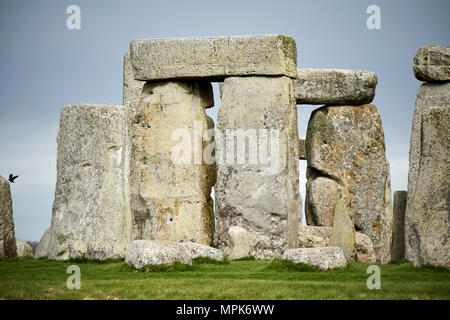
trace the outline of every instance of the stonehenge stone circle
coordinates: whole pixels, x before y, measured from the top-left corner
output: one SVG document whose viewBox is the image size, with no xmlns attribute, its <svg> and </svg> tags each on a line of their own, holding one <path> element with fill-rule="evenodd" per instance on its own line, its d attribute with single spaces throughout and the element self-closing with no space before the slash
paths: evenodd
<svg viewBox="0 0 450 320">
<path fill-rule="evenodd" d="M 215 182 L 215 169 L 212 161 L 208 164 L 203 158 L 203 151 L 208 144 L 203 138 L 213 124 L 206 115 L 205 108 L 213 105 L 211 83 L 196 81 L 164 81 L 162 82 L 147 82 L 144 87 L 132 122 L 131 135 L 132 144 L 131 165 L 131 206 L 133 214 L 133 239 L 140 239 L 194 242 L 209 245 L 213 242 L 214 224 L 213 201 L 210 195 L 211 189 Z M 177 149 L 181 155 L 178 160 Z"/>
<path fill-rule="evenodd" d="M 405 257 L 405 236 L 404 232 L 405 228 L 405 217 L 407 198 L 407 191 L 394 191 L 393 212 L 393 225 L 392 248 L 392 252 L 391 256 L 392 260 L 397 261 L 403 260 Z"/>
<path fill-rule="evenodd" d="M 295 263 L 303 263 L 317 268 L 323 271 L 330 269 L 341 267 L 344 267 L 348 264 L 342 250 L 340 247 L 316 247 L 314 248 L 303 248 L 289 249 L 284 252 L 282 256 L 282 259 L 291 261 Z"/>
<path fill-rule="evenodd" d="M 450 267 L 449 233 L 450 229 L 450 191 L 449 187 L 450 175 L 450 82 L 444 83 L 426 83 L 419 88 L 415 106 L 410 145 L 409 160 L 408 191 L 405 218 L 405 249 L 406 259 L 410 261 L 417 266 L 429 265 Z"/>
<path fill-rule="evenodd" d="M 303 248 L 326 247 L 332 246 L 330 244 L 331 235 L 332 231 L 332 227 L 318 226 L 299 226 L 298 248 Z M 368 236 L 361 232 L 355 232 L 355 245 L 356 249 L 357 261 L 367 263 L 376 263 L 376 255 L 373 246 L 372 242 Z"/>
<path fill-rule="evenodd" d="M 423 81 L 429 82 L 448 81 L 450 80 L 450 47 L 445 47 L 438 45 L 429 45 L 431 46 L 420 47 L 416 54 L 414 58 L 414 64 L 413 68 L 415 76 L 418 80 Z"/>
<path fill-rule="evenodd" d="M 297 77 L 294 81 L 294 92 L 297 104 L 355 105 L 361 105 L 371 103 L 375 95 L 375 89 L 377 82 L 377 77 L 375 73 L 367 71 L 355 70 L 323 69 L 299 69 Z"/>
<path fill-rule="evenodd" d="M 342 188 L 337 191 L 337 196 L 333 211 L 333 224 L 330 242 L 330 246 L 335 247 L 340 247 L 347 261 L 356 260 L 355 235 L 354 225 L 350 217 L 352 216 L 350 206 L 350 198 L 348 190 L 346 188 Z"/>
<path fill-rule="evenodd" d="M 384 137 L 380 116 L 374 105 L 363 105 L 359 106 L 325 106 L 313 111 L 308 126 L 306 140 L 308 175 L 308 180 L 305 210 L 308 222 L 320 221 L 321 225 L 330 225 L 332 208 L 335 202 L 332 196 L 337 189 L 347 187 L 351 195 L 352 220 L 357 231 L 361 231 L 371 238 L 376 252 L 378 261 L 384 263 L 390 260 L 390 245 L 392 230 L 392 212 L 389 165 L 386 159 Z M 324 191 L 322 197 L 319 193 L 311 195 L 314 190 Z"/>
<path fill-rule="evenodd" d="M 293 78 L 297 77 L 296 65 L 297 55 L 295 40 L 290 37 L 281 35 L 256 35 L 254 36 L 238 36 L 160 39 L 147 39 L 131 41 L 130 45 L 131 61 L 135 71 L 135 78 L 139 80 L 192 79 L 222 80 L 226 77 L 235 76 L 252 76 L 256 75 L 279 76 L 285 75 Z"/>
<path fill-rule="evenodd" d="M 13 212 L 12 200 L 10 184 L 6 179 L 0 176 L 0 241 L 2 241 L 1 249 L 3 250 L 3 256 L 6 258 L 12 258 L 17 257 L 17 250 L 15 234 Z"/>
<path fill-rule="evenodd" d="M 131 214 L 129 206 L 129 162 L 130 144 L 127 132 L 126 108 L 122 106 L 78 104 L 65 106 L 61 111 L 60 126 L 57 141 L 58 145 L 57 160 L 57 178 L 51 228 L 43 237 L 42 242 L 37 251 L 51 259 L 64 260 L 69 258 L 84 257 L 94 259 L 116 258 L 124 256 L 126 248 L 131 241 Z"/>
<path fill-rule="evenodd" d="M 265 259 L 280 256 L 286 248 L 296 248 L 298 227 L 301 217 L 301 203 L 298 184 L 299 164 L 298 149 L 297 114 L 291 79 L 287 77 L 260 77 L 230 77 L 225 79 L 222 90 L 222 104 L 219 110 L 217 128 L 224 136 L 221 143 L 216 139 L 217 182 L 215 188 L 217 225 L 216 230 L 216 239 L 218 247 L 228 254 L 230 246 L 227 234 L 230 227 L 239 226 L 250 232 L 251 249 L 250 255 Z M 248 148 L 235 150 L 234 138 L 237 134 L 237 145 L 243 147 L 248 137 Z M 271 157 L 267 156 L 269 148 Z M 255 158 L 257 153 L 259 158 Z"/>
</svg>

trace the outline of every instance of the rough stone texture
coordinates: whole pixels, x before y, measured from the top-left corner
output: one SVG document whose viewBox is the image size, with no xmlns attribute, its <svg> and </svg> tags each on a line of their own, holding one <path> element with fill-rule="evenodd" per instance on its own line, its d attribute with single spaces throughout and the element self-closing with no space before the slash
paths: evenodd
<svg viewBox="0 0 450 320">
<path fill-rule="evenodd" d="M 314 248 L 303 248 L 289 249 L 284 252 L 282 256 L 282 259 L 291 261 L 295 263 L 302 263 L 307 264 L 311 266 L 317 267 L 321 270 L 325 271 L 329 269 L 341 267 L 345 267 L 347 263 L 341 248 L 337 247 L 318 247 Z"/>
<path fill-rule="evenodd" d="M 421 265 L 450 266 L 449 233 L 450 235 L 450 190 L 449 186 L 450 176 L 450 82 L 441 84 L 425 84 L 421 86 L 418 92 L 415 108 L 412 129 L 409 158 L 408 193 L 407 206 L 405 216 L 406 259 L 410 260 L 415 265 Z"/>
<path fill-rule="evenodd" d="M 391 201 L 389 165 L 385 156 L 385 150 L 384 135 L 380 117 L 374 104 L 360 106 L 326 106 L 313 111 L 308 126 L 306 141 L 309 173 L 308 178 L 308 184 L 317 184 L 316 190 L 320 191 L 325 190 L 322 194 L 311 194 L 313 187 L 307 188 L 307 196 L 306 215 L 314 215 L 309 221 L 326 221 L 322 224 L 329 225 L 330 218 L 329 214 L 334 201 L 329 200 L 335 189 L 347 187 L 351 196 L 352 219 L 355 225 L 355 230 L 364 232 L 371 238 L 376 252 L 378 261 L 384 263 L 390 261 L 390 243 L 392 232 L 392 205 Z M 320 178 L 334 181 L 324 182 L 314 182 Z"/>
<path fill-rule="evenodd" d="M 430 82 L 439 81 L 450 81 L 450 47 L 445 47 L 438 45 L 431 45 L 429 46 L 420 47 L 414 58 L 414 66 L 413 68 L 415 76 L 418 80 Z"/>
<path fill-rule="evenodd" d="M 355 70 L 321 69 L 298 69 L 298 78 L 294 81 L 294 91 L 297 104 L 317 104 L 340 105 L 358 105 L 371 103 L 375 95 L 375 89 L 377 82 L 377 77 L 375 73 L 367 71 Z"/>
<path fill-rule="evenodd" d="M 178 262 L 185 264 L 192 264 L 191 258 L 186 250 L 178 243 L 156 240 L 136 240 L 131 242 L 126 251 L 125 262 L 128 264 L 133 266 L 138 269 L 146 266 L 157 265 L 169 265 Z"/>
<path fill-rule="evenodd" d="M 201 257 L 207 257 L 215 260 L 222 261 L 223 259 L 223 252 L 220 250 L 209 246 L 196 243 L 188 242 L 183 242 L 179 244 L 186 250 L 186 251 L 192 260 L 193 259 Z"/>
<path fill-rule="evenodd" d="M 316 226 L 332 226 L 333 222 L 333 207 L 336 200 L 337 193 L 340 188 L 339 183 L 329 177 L 321 176 L 320 172 L 311 168 L 307 168 L 307 175 L 305 206 L 305 216 L 307 225 Z"/>
<path fill-rule="evenodd" d="M 209 245 L 213 242 L 214 222 L 213 201 L 210 195 L 211 189 L 215 182 L 215 168 L 212 160 L 209 165 L 202 157 L 202 151 L 210 144 L 202 138 L 208 129 L 213 129 L 213 121 L 206 116 L 205 107 L 213 105 L 211 98 L 212 87 L 210 83 L 189 81 L 166 81 L 164 82 L 148 82 L 144 87 L 132 125 L 131 186 L 131 205 L 134 217 L 133 228 L 133 239 L 161 240 L 191 242 Z M 184 147 L 185 162 L 177 162 L 171 157 Z M 180 137 L 174 134 L 180 131 L 188 136 Z M 194 152 L 195 145 L 199 152 Z M 194 146 L 191 150 L 185 149 Z"/>
<path fill-rule="evenodd" d="M 307 158 L 306 151 L 306 138 L 304 137 L 300 137 L 298 141 L 299 155 L 299 159 L 304 160 L 308 159 Z"/>
<path fill-rule="evenodd" d="M 350 197 L 347 188 L 342 188 L 338 191 L 333 213 L 333 224 L 330 242 L 330 246 L 334 247 L 336 246 L 341 248 L 347 261 L 354 260 L 356 259 L 355 236 L 355 232 L 353 223 L 350 217 L 352 216 L 350 205 Z"/>
<path fill-rule="evenodd" d="M 127 131 L 126 108 L 122 106 L 78 104 L 66 106 L 61 111 L 59 131 L 57 141 L 58 145 L 57 160 L 57 179 L 51 226 L 50 230 L 45 233 L 37 251 L 37 256 L 44 254 L 50 259 L 63 260 L 82 256 L 94 259 L 102 259 L 123 257 L 126 249 L 131 240 L 131 214 L 129 206 L 129 162 L 130 144 Z"/>
<path fill-rule="evenodd" d="M 203 78 L 216 81 L 231 76 L 268 75 L 285 75 L 293 78 L 297 76 L 296 68 L 297 54 L 295 40 L 290 37 L 281 35 L 256 35 L 254 36 L 236 36 L 212 37 L 153 39 L 133 40 L 130 44 L 131 59 L 135 72 L 135 78 L 141 80 L 159 80 L 180 78 L 195 79 Z"/>
<path fill-rule="evenodd" d="M 0 240 L 3 241 L 1 246 L 4 254 L 4 257 L 9 258 L 13 258 L 17 256 L 17 251 L 15 233 L 14 226 L 13 211 L 11 191 L 10 187 L 10 183 L 4 178 L 0 175 Z"/>
<path fill-rule="evenodd" d="M 332 230 L 332 227 L 312 226 L 299 226 L 299 234 L 298 247 L 301 248 L 327 247 L 330 246 L 330 242 Z M 360 232 L 355 232 L 355 242 L 357 259 L 359 262 L 372 263 L 376 263 L 376 257 L 372 242 L 368 236 Z"/>
<path fill-rule="evenodd" d="M 230 244 L 229 258 L 233 260 L 234 259 L 238 259 L 249 256 L 251 248 L 250 245 L 250 234 L 245 229 L 238 226 L 234 226 L 228 229 L 228 233 Z"/>
<path fill-rule="evenodd" d="M 394 191 L 393 214 L 393 228 L 392 245 L 392 249 L 391 260 L 398 261 L 405 259 L 405 236 L 404 232 L 405 228 L 405 217 L 407 198 L 407 191 Z"/>
<path fill-rule="evenodd" d="M 34 253 L 34 257 L 37 259 L 43 257 L 48 257 L 51 247 L 51 229 L 49 226 L 45 231 L 40 240 L 36 248 Z"/>
<path fill-rule="evenodd" d="M 15 243 L 17 250 L 17 257 L 33 257 L 32 248 L 26 241 L 20 239 L 16 239 L 16 243 Z M 0 242 L 0 258 L 4 258 L 3 240 L 1 241 Z"/>
<path fill-rule="evenodd" d="M 215 237 L 217 244 L 226 254 L 230 254 L 230 242 L 227 234 L 229 229 L 234 226 L 244 227 L 249 233 L 251 245 L 250 255 L 263 259 L 279 256 L 288 248 L 296 247 L 297 243 L 298 225 L 301 219 L 301 201 L 298 186 L 299 169 L 297 119 L 297 111 L 293 95 L 291 78 L 283 77 L 232 77 L 226 79 L 223 85 L 222 104 L 218 114 L 218 130 L 223 133 L 222 143 L 216 138 L 217 146 L 216 150 L 218 171 L 218 178 L 215 188 L 217 224 Z M 232 157 L 226 150 L 233 150 L 231 130 L 240 130 L 255 129 L 258 135 L 258 141 L 252 144 L 249 137 L 248 149 L 237 154 L 245 157 L 245 164 L 238 164 L 236 157 Z M 263 159 L 261 150 L 273 150 L 269 153 L 274 156 L 265 164 L 261 160 L 252 164 L 249 157 L 256 154 L 255 150 L 249 152 L 250 146 L 258 144 L 258 159 Z M 271 132 L 279 131 L 279 153 L 275 147 L 277 139 L 269 139 L 269 144 L 263 143 L 264 131 L 270 138 Z M 235 144 L 243 146 L 243 139 Z"/>
<path fill-rule="evenodd" d="M 145 81 L 140 81 L 135 79 L 134 70 L 132 66 L 129 51 L 124 55 L 123 64 L 123 96 L 122 105 L 128 108 L 133 111 L 135 110 L 139 102 L 140 96 L 144 87 Z"/>
</svg>

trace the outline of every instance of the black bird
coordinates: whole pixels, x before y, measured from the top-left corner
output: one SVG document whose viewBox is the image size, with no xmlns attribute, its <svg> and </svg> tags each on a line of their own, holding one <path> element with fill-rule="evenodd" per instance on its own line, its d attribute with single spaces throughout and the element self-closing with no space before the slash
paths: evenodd
<svg viewBox="0 0 450 320">
<path fill-rule="evenodd" d="M 13 176 L 13 174 L 10 174 L 8 180 L 12 183 L 14 183 L 14 180 L 20 176 L 16 175 L 18 176 Z"/>
</svg>

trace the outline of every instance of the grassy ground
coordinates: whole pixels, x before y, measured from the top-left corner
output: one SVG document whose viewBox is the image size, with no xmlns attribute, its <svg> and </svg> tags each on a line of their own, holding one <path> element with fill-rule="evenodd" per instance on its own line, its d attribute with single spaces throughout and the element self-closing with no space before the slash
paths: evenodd
<svg viewBox="0 0 450 320">
<path fill-rule="evenodd" d="M 7 299 L 450 299 L 450 271 L 444 268 L 416 268 L 407 263 L 381 265 L 381 290 L 368 290 L 366 284 L 367 278 L 371 275 L 366 273 L 369 264 L 353 263 L 344 268 L 321 272 L 304 265 L 296 265 L 282 260 L 260 261 L 252 260 L 227 262 L 219 264 L 207 259 L 195 260 L 192 266 L 178 265 L 140 270 L 132 269 L 122 261 L 109 261 L 102 263 L 82 260 L 66 262 L 28 259 L 0 260 L 0 299 Z M 78 265 L 81 271 L 81 290 L 67 290 L 66 281 L 70 275 L 66 273 L 67 266 Z"/>
</svg>

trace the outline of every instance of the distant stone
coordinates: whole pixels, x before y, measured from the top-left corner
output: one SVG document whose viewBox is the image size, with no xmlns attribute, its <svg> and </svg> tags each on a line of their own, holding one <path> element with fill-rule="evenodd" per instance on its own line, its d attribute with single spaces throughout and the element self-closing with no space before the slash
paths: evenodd
<svg viewBox="0 0 450 320">
<path fill-rule="evenodd" d="M 34 257 L 37 259 L 43 257 L 48 257 L 51 249 L 51 229 L 49 226 L 45 231 L 40 240 L 36 248 L 34 253 Z"/>
<path fill-rule="evenodd" d="M 313 215 L 308 221 L 319 221 L 326 226 L 330 220 L 330 212 L 335 201 L 329 201 L 333 198 L 334 189 L 348 188 L 351 200 L 352 218 L 356 230 L 363 232 L 371 238 L 379 262 L 384 263 L 390 261 L 390 247 L 392 232 L 392 207 L 390 185 L 390 173 L 389 164 L 386 160 L 384 134 L 380 116 L 375 105 L 363 105 L 359 106 L 327 106 L 314 110 L 309 121 L 306 139 L 308 174 L 306 202 L 306 216 Z M 318 179 L 325 180 L 318 183 L 314 181 Z"/>
<path fill-rule="evenodd" d="M 186 250 L 190 257 L 192 259 L 204 257 L 210 258 L 215 260 L 222 261 L 223 259 L 223 252 L 220 250 L 209 246 L 191 242 L 182 242 L 178 244 L 183 247 Z"/>
<path fill-rule="evenodd" d="M 0 175 L 0 241 L 3 241 L 2 246 L 3 254 L 5 258 L 13 258 L 17 256 L 17 251 L 14 224 L 13 211 L 11 191 L 10 187 L 10 183 L 4 178 Z"/>
<path fill-rule="evenodd" d="M 410 261 L 417 266 L 429 265 L 450 267 L 449 233 L 450 227 L 450 191 L 449 187 L 450 175 L 450 82 L 445 83 L 425 84 L 420 87 L 417 96 L 413 120 L 409 156 L 408 195 L 405 217 L 406 259 Z"/>
<path fill-rule="evenodd" d="M 414 65 L 413 69 L 416 78 L 421 81 L 433 82 L 438 81 L 450 81 L 450 47 L 446 47 L 438 45 L 431 45 L 429 46 L 420 47 L 414 58 Z"/>
<path fill-rule="evenodd" d="M 134 240 L 128 247 L 126 251 L 125 262 L 128 264 L 133 266 L 138 269 L 146 266 L 159 265 L 170 265 L 176 262 L 187 264 L 192 264 L 192 262 L 188 252 L 178 243 L 156 240 Z"/>
<path fill-rule="evenodd" d="M 399 261 L 405 259 L 405 236 L 404 232 L 405 228 L 405 217 L 407 198 L 407 191 L 394 191 L 393 214 L 393 229 L 392 246 L 392 250 L 391 259 L 395 261 Z"/>
<path fill-rule="evenodd" d="M 180 242 L 194 242 L 207 245 L 212 245 L 214 230 L 214 214 L 211 193 L 216 177 L 214 161 L 202 155 L 209 143 L 204 137 L 214 129 L 214 122 L 205 114 L 205 108 L 213 105 L 211 84 L 203 81 L 165 81 L 161 82 L 146 82 L 132 122 L 131 133 L 132 146 L 130 171 L 131 199 L 131 206 L 133 214 L 133 239 L 162 240 Z"/>
<path fill-rule="evenodd" d="M 214 80 L 222 80 L 226 77 L 235 76 L 255 76 L 259 75 L 274 76 L 281 76 L 285 75 L 293 78 L 297 76 L 296 68 L 297 54 L 295 40 L 291 37 L 280 35 L 257 35 L 253 36 L 238 36 L 154 39 L 135 40 L 130 43 L 131 60 L 135 71 L 135 78 L 140 80 L 191 79 L 197 80 L 201 79 Z"/>
<path fill-rule="evenodd" d="M 338 189 L 337 197 L 333 212 L 333 224 L 330 242 L 330 246 L 335 247 L 340 247 L 342 250 L 347 261 L 356 260 L 355 237 L 355 232 L 353 223 L 351 219 L 352 214 L 350 207 L 350 201 L 351 201 L 348 190 L 345 188 Z"/>
<path fill-rule="evenodd" d="M 44 235 L 48 239 L 42 239 L 37 255 L 44 253 L 49 259 L 64 260 L 71 258 L 84 257 L 92 259 L 118 258 L 124 256 L 127 247 L 131 240 L 131 219 L 129 187 L 129 162 L 130 146 L 127 128 L 126 108 L 122 106 L 78 104 L 66 106 L 61 110 L 60 125 L 57 141 L 58 145 L 57 160 L 57 177 L 52 219 L 50 231 Z"/>
<path fill-rule="evenodd" d="M 298 141 L 299 155 L 299 159 L 301 160 L 305 160 L 307 159 L 306 150 L 306 138 L 304 137 L 300 137 Z"/>
<path fill-rule="evenodd" d="M 250 245 L 250 236 L 246 229 L 238 226 L 232 226 L 228 231 L 228 235 L 230 239 L 230 249 L 229 258 L 233 260 L 238 259 L 249 256 L 251 248 Z"/>
<path fill-rule="evenodd" d="M 32 248 L 26 241 L 20 239 L 16 239 L 17 257 L 33 257 Z M 3 246 L 3 241 L 0 241 L 0 258 L 5 258 Z"/>
<path fill-rule="evenodd" d="M 325 270 L 341 267 L 345 267 L 347 263 L 341 248 L 337 247 L 317 247 L 315 248 L 305 248 L 289 249 L 284 252 L 282 256 L 282 259 L 291 261 L 295 263 L 303 263 L 315 267 L 319 268 L 320 270 L 327 271 Z"/>
<path fill-rule="evenodd" d="M 372 102 L 375 95 L 375 88 L 377 84 L 377 77 L 375 73 L 367 71 L 355 70 L 323 69 L 298 69 L 297 78 L 294 82 L 294 91 L 297 104 L 317 104 L 340 105 L 360 105 Z"/>
</svg>

